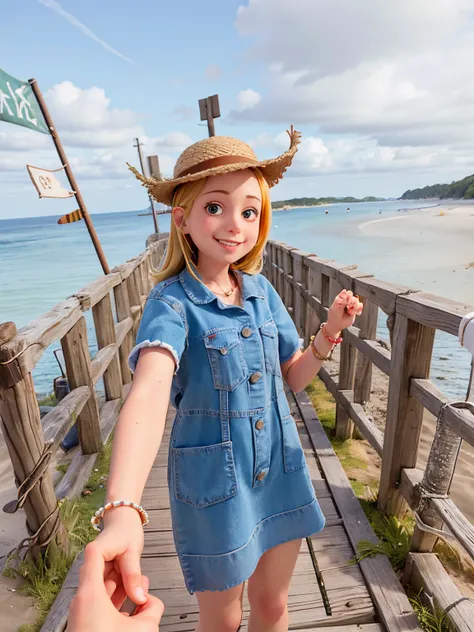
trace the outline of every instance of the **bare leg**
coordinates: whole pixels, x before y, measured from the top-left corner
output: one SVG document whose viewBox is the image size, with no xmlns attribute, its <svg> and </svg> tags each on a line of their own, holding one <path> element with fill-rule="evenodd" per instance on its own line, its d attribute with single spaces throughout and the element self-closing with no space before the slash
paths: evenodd
<svg viewBox="0 0 474 632">
<path fill-rule="evenodd" d="M 301 546 L 301 540 L 297 540 L 279 545 L 265 552 L 262 556 L 254 572 L 248 581 L 248 598 L 251 606 L 248 628 L 248 632 L 287 632 L 289 623 L 287 604 L 289 587 Z"/>
<path fill-rule="evenodd" d="M 195 632 L 236 632 L 240 625 L 242 617 L 242 600 L 244 584 L 241 584 L 233 588 L 223 591 L 218 591 L 214 592 L 208 591 L 195 592 L 199 605 L 199 619 Z"/>
</svg>

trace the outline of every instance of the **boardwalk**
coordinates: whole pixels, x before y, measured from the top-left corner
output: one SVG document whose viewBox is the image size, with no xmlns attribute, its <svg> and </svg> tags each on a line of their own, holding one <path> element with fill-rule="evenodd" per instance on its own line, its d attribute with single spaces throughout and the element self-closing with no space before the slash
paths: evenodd
<svg viewBox="0 0 474 632">
<path fill-rule="evenodd" d="M 359 539 L 374 539 L 373 535 L 358 502 L 305 393 L 296 396 L 287 394 L 300 434 L 314 486 L 327 522 L 323 531 L 303 542 L 290 588 L 289 605 L 291 630 L 330 630 L 334 632 L 382 632 L 386 630 L 418 630 L 417 624 L 406 597 L 386 558 L 381 557 L 365 561 L 360 565 L 353 564 L 354 550 Z M 173 410 L 169 410 L 163 442 L 144 491 L 143 504 L 149 509 L 150 523 L 145 530 L 145 544 L 142 561 L 142 570 L 150 578 L 150 591 L 165 602 L 165 613 L 160 629 L 166 632 L 185 632 L 194 630 L 198 616 L 197 598 L 186 591 L 173 541 L 167 483 L 167 453 L 173 416 Z M 43 630 L 58 631 L 63 629 L 67 605 L 76 590 L 80 558 L 70 573 Z M 246 630 L 249 605 L 245 594 L 242 631 Z"/>
</svg>

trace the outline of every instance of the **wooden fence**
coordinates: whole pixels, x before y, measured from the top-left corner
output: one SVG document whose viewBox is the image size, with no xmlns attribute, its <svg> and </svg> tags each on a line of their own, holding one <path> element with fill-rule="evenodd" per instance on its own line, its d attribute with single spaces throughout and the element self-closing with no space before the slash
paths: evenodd
<svg viewBox="0 0 474 632">
<path fill-rule="evenodd" d="M 379 507 L 397 516 L 405 515 L 408 504 L 415 513 L 417 524 L 412 541 L 413 552 L 431 552 L 440 534 L 452 536 L 474 560 L 474 528 L 449 497 L 449 491 L 462 439 L 474 447 L 474 405 L 452 403 L 429 379 L 433 346 L 436 329 L 457 336 L 462 317 L 474 308 L 423 292 L 377 280 L 373 276 L 359 271 L 356 266 L 345 266 L 334 261 L 328 261 L 280 242 L 272 241 L 267 245 L 264 273 L 277 290 L 289 310 L 306 345 L 321 321 L 327 320 L 328 307 L 343 287 L 359 295 L 364 304 L 364 311 L 352 327 L 344 331 L 340 352 L 339 378 L 335 380 L 323 366 L 318 374 L 336 402 L 336 437 L 343 439 L 352 438 L 355 426 L 382 458 L 379 498 Z M 420 585 L 428 586 L 441 606 L 446 603 L 446 586 L 450 584 L 437 558 L 412 554 L 409 560 L 413 578 L 417 577 Z M 363 408 L 370 396 L 373 364 L 389 377 L 388 399 L 384 433 L 370 420 Z M 425 408 L 438 418 L 437 429 L 425 471 L 416 467 Z M 456 627 L 470 630 L 474 617 L 474 604 L 460 597 L 461 601 L 450 614 Z M 375 340 L 379 309 L 386 313 L 391 351 Z M 448 531 L 440 532 L 444 524 Z"/>
<path fill-rule="evenodd" d="M 72 498 L 80 494 L 93 469 L 98 453 L 113 429 L 132 377 L 126 361 L 133 346 L 144 303 L 151 287 L 149 264 L 157 266 L 165 247 L 167 235 L 163 234 L 144 253 L 118 267 L 72 296 L 17 332 L 14 323 L 0 324 L 0 416 L 4 435 L 11 459 L 18 488 L 18 499 L 6 508 L 11 513 L 24 506 L 32 549 L 38 552 L 50 543 L 50 553 L 67 546 L 67 535 L 61 524 L 57 499 Z M 70 393 L 41 420 L 32 375 L 32 371 L 48 347 L 59 340 L 64 356 Z M 74 423 L 77 423 L 80 444 L 64 477 L 54 486 L 50 464 L 58 447 Z M 84 311 L 92 310 L 98 352 L 91 358 Z M 99 408 L 96 385 L 103 376 L 106 402 Z M 115 314 L 111 304 L 115 302 Z"/>
</svg>

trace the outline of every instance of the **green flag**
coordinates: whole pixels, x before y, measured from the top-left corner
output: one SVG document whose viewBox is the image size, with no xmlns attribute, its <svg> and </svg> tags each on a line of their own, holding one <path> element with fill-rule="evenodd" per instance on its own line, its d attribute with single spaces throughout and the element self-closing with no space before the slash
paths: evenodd
<svg viewBox="0 0 474 632">
<path fill-rule="evenodd" d="M 0 69 L 0 121 L 4 121 L 30 128 L 43 133 L 49 133 L 49 131 L 31 87 L 28 83 L 20 81 L 9 75 Z"/>
</svg>

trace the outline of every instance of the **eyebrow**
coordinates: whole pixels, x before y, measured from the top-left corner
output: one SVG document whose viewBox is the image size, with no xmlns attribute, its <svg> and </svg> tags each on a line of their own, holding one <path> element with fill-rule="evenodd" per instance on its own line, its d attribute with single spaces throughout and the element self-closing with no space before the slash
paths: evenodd
<svg viewBox="0 0 474 632">
<path fill-rule="evenodd" d="M 204 193 L 207 195 L 213 193 L 220 193 L 228 195 L 230 194 L 228 191 L 224 190 L 215 190 Z M 255 199 L 260 202 L 262 200 L 256 196 L 250 195 L 246 195 L 246 198 L 251 198 Z"/>
</svg>

